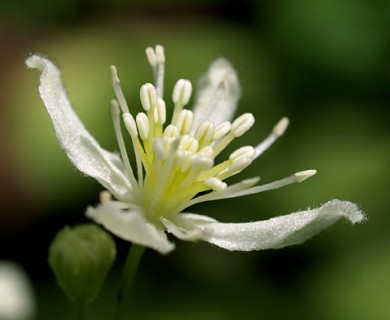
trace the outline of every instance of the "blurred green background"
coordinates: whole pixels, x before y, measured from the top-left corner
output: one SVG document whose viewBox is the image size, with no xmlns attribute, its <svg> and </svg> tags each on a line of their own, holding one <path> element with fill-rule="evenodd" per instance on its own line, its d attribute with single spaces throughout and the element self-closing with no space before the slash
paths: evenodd
<svg viewBox="0 0 390 320">
<path fill-rule="evenodd" d="M 137 1 L 123 0 L 22 1 L 2 0 L 0 6 L 0 182 L 2 207 L 0 217 L 0 258 L 18 262 L 26 269 L 33 283 L 37 305 L 36 319 L 72 319 L 72 308 L 55 284 L 47 263 L 47 252 L 50 241 L 62 226 L 85 222 L 84 211 L 87 205 L 96 203 L 101 189 L 97 182 L 84 177 L 73 168 L 58 145 L 49 119 L 37 93 L 38 73 L 24 68 L 24 59 L 31 53 L 41 53 L 56 61 L 62 70 L 66 87 L 76 110 L 89 129 L 106 148 L 115 150 L 116 146 L 107 105 L 113 96 L 108 71 L 110 64 L 116 64 L 131 109 L 136 113 L 140 108 L 138 95 L 140 85 L 151 80 L 151 73 L 144 55 L 145 46 L 164 44 L 166 52 L 166 97 L 178 78 L 187 78 L 194 82 L 215 58 L 223 56 L 231 60 L 238 71 L 244 89 L 238 113 L 251 112 L 257 117 L 255 127 L 234 145 L 257 144 L 283 115 L 292 120 L 287 134 L 239 177 L 260 175 L 264 181 L 275 180 L 304 169 L 318 169 L 318 174 L 305 183 L 244 198 L 199 205 L 193 211 L 212 216 L 222 221 L 253 221 L 316 206 L 333 198 L 350 200 L 359 204 L 369 215 L 368 223 L 354 226 L 341 222 L 303 245 L 280 250 L 233 254 L 203 243 L 194 244 L 177 241 L 177 249 L 167 257 L 148 250 L 142 262 L 131 305 L 131 319 L 363 319 L 386 319 L 390 317 L 390 220 L 389 167 L 390 145 L 389 115 L 390 97 L 390 0 L 240 0 Z M 128 249 L 128 244 L 118 239 L 119 259 L 103 288 L 102 294 L 90 308 L 90 319 L 110 319 L 120 264 Z"/>
</svg>

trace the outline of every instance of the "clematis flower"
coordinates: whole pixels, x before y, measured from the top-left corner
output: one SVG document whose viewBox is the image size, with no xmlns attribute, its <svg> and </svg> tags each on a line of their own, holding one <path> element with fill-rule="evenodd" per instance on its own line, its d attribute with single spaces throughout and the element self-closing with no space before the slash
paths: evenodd
<svg viewBox="0 0 390 320">
<path fill-rule="evenodd" d="M 183 240 L 203 240 L 225 249 L 245 251 L 278 248 L 301 243 L 341 218 L 345 218 L 354 223 L 364 220 L 365 216 L 356 205 L 348 201 L 332 200 L 317 208 L 277 217 L 264 221 L 241 223 L 223 223 L 207 216 L 187 212 L 188 208 L 201 202 L 233 198 L 279 188 L 289 184 L 302 182 L 317 172 L 312 170 L 298 172 L 286 178 L 258 186 L 259 177 L 254 177 L 229 185 L 226 179 L 241 172 L 274 143 L 285 132 L 289 121 L 284 117 L 277 123 L 267 138 L 256 146 L 244 146 L 232 152 L 227 159 L 219 160 L 218 155 L 235 139 L 240 137 L 252 127 L 255 121 L 253 114 L 246 113 L 232 120 L 241 92 L 238 77 L 230 62 L 224 59 L 219 59 L 212 63 L 206 74 L 200 80 L 193 110 L 186 109 L 192 94 L 192 83 L 184 78 L 177 81 L 172 94 L 173 112 L 171 119 L 167 121 L 166 103 L 163 96 L 165 54 L 163 47 L 158 45 L 154 48 L 146 48 L 146 54 L 154 75 L 154 84 L 146 83 L 140 88 L 140 100 L 144 111 L 134 117 L 131 113 L 121 88 L 116 68 L 111 65 L 111 79 L 116 98 L 111 101 L 111 112 L 120 155 L 104 150 L 83 125 L 72 108 L 60 79 L 60 73 L 54 64 L 45 58 L 37 55 L 30 56 L 26 61 L 27 66 L 41 70 L 39 92 L 53 123 L 59 142 L 73 164 L 83 173 L 96 179 L 107 190 L 101 194 L 101 204 L 87 209 L 86 215 L 119 237 L 154 249 L 162 253 L 167 253 L 174 249 L 174 244 L 167 238 L 166 231 Z M 134 165 L 130 163 L 125 143 L 131 140 L 135 156 Z"/>
<path fill-rule="evenodd" d="M 13 262 L 9 261 L 0 261 L 0 319 L 5 320 L 25 320 L 32 319 L 36 310 L 35 299 L 30 280 L 24 270 L 20 266 Z"/>
</svg>

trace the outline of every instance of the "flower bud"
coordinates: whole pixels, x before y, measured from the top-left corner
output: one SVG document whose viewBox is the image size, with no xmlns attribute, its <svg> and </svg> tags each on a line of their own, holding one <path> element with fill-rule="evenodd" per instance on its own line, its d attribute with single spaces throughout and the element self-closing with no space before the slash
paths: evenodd
<svg viewBox="0 0 390 320">
<path fill-rule="evenodd" d="M 96 297 L 105 278 L 116 256 L 116 251 L 115 244 L 111 236 L 96 225 L 92 224 L 85 224 L 70 228 L 68 225 L 59 231 L 50 246 L 48 261 L 59 286 L 70 300 L 76 303 L 86 303 L 91 301 Z"/>
</svg>

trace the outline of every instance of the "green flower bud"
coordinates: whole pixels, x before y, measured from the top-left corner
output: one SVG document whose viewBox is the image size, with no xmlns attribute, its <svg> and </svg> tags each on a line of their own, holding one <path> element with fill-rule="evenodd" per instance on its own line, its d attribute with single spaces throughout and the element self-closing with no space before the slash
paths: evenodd
<svg viewBox="0 0 390 320">
<path fill-rule="evenodd" d="M 49 264 L 56 278 L 58 285 L 62 289 L 69 299 L 77 304 L 84 304 L 93 300 L 99 292 L 102 284 L 116 256 L 116 249 L 114 241 L 109 234 L 96 225 L 92 224 L 84 224 L 71 228 L 67 226 L 60 230 L 51 244 L 49 250 Z"/>
</svg>

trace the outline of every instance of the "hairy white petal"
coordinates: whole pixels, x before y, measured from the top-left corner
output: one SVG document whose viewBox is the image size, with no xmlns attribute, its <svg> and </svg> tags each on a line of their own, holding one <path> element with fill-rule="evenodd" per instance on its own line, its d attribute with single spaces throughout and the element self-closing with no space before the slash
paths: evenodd
<svg viewBox="0 0 390 320">
<path fill-rule="evenodd" d="M 55 131 L 60 144 L 73 164 L 82 172 L 98 180 L 104 187 L 112 192 L 119 199 L 129 199 L 129 191 L 131 187 L 124 173 L 123 165 L 119 156 L 100 147 L 98 143 L 86 129 L 74 111 L 68 99 L 64 88 L 61 82 L 60 73 L 56 66 L 51 61 L 36 55 L 29 57 L 26 61 L 27 66 L 30 68 L 40 69 L 41 73 L 39 88 L 40 95 L 52 120 Z"/>
<path fill-rule="evenodd" d="M 234 113 L 236 109 L 238 100 L 241 94 L 241 89 L 237 74 L 230 62 L 226 59 L 220 58 L 212 63 L 207 73 L 199 80 L 196 100 L 193 111 L 194 111 L 194 119 L 193 128 L 197 128 L 201 123 L 207 120 L 217 125 L 225 121 L 230 121 L 233 117 Z"/>
<path fill-rule="evenodd" d="M 199 230 L 201 239 L 228 250 L 235 251 L 247 251 L 269 249 L 274 249 L 301 243 L 310 238 L 331 225 L 341 218 L 346 218 L 352 223 L 356 223 L 365 220 L 365 215 L 355 204 L 347 201 L 331 200 L 318 208 L 294 213 L 269 219 L 270 220 L 246 223 L 221 223 L 208 217 L 194 214 L 185 214 L 177 215 L 173 221 L 180 230 L 184 230 L 188 233 L 194 230 Z"/>
<path fill-rule="evenodd" d="M 166 235 L 162 229 L 158 229 L 155 225 L 148 222 L 143 215 L 143 214 L 135 210 L 124 210 L 125 204 L 118 202 L 109 201 L 99 205 L 95 208 L 89 206 L 86 212 L 87 216 L 103 226 L 108 230 L 117 236 L 127 241 L 133 242 L 153 249 L 163 254 L 168 253 L 174 249 L 174 244 L 168 241 Z"/>
</svg>

